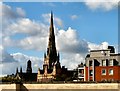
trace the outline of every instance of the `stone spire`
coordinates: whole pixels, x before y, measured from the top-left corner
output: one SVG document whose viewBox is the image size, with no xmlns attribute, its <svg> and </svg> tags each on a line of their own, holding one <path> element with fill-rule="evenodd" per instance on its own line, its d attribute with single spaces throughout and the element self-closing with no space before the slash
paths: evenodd
<svg viewBox="0 0 120 91">
<path fill-rule="evenodd" d="M 20 67 L 20 73 L 22 73 L 22 67 Z"/>
<path fill-rule="evenodd" d="M 52 69 L 50 68 L 52 68 L 52 64 L 54 64 L 56 62 L 57 58 L 57 54 L 55 42 L 55 37 L 54 30 L 53 19 L 53 15 L 51 11 L 50 27 L 49 30 L 49 38 L 47 51 L 47 55 L 49 59 L 49 64 L 48 68 Z"/>
<path fill-rule="evenodd" d="M 19 73 L 18 70 L 18 66 L 16 69 L 16 74 Z"/>
<path fill-rule="evenodd" d="M 48 49 L 49 49 L 48 53 L 50 53 L 50 49 L 54 50 L 55 53 L 56 51 L 55 39 L 54 30 L 53 19 L 53 15 L 51 11 L 51 13 L 50 26 L 49 32 L 49 36 Z"/>
</svg>

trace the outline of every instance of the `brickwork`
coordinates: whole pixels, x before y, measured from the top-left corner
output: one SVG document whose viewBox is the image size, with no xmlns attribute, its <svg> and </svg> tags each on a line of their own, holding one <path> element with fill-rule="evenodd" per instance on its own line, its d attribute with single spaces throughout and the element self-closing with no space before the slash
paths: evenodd
<svg viewBox="0 0 120 91">
<path fill-rule="evenodd" d="M 118 80 L 120 80 L 120 66 L 98 66 L 96 67 L 95 68 L 95 72 L 96 70 L 95 77 L 96 81 L 101 81 L 105 80 L 109 81 L 110 80 L 115 80 L 113 81 Z M 112 69 L 113 69 L 113 74 L 111 74 L 113 75 L 109 74 L 109 70 Z M 102 74 L 102 70 L 106 70 L 106 74 Z"/>
</svg>

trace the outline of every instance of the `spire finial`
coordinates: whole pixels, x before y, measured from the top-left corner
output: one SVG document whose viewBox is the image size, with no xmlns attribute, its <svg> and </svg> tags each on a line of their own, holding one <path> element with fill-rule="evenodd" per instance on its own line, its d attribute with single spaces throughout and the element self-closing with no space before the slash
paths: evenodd
<svg viewBox="0 0 120 91">
<path fill-rule="evenodd" d="M 53 14 L 51 10 L 51 26 L 53 26 Z"/>
<path fill-rule="evenodd" d="M 51 11 L 51 15 L 53 15 L 52 10 Z"/>
<path fill-rule="evenodd" d="M 18 73 L 18 66 L 16 69 L 16 73 Z"/>
<path fill-rule="evenodd" d="M 22 67 L 20 67 L 20 73 L 22 73 Z"/>
</svg>

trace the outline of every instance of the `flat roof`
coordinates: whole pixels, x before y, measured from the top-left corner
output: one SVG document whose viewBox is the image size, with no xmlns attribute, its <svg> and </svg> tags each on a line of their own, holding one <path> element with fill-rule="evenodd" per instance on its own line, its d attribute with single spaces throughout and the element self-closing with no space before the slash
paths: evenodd
<svg viewBox="0 0 120 91">
<path fill-rule="evenodd" d="M 110 51 L 110 49 L 103 49 L 101 50 L 90 50 L 90 52 L 94 52 L 101 51 Z"/>
</svg>

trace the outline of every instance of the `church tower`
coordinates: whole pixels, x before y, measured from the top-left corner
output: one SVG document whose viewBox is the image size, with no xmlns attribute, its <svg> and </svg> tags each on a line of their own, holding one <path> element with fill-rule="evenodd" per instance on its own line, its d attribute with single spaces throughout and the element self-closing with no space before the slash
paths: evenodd
<svg viewBox="0 0 120 91">
<path fill-rule="evenodd" d="M 59 65 L 60 67 L 59 58 L 59 53 L 57 53 L 55 41 L 54 27 L 53 22 L 53 13 L 51 12 L 50 26 L 49 31 L 49 38 L 47 50 L 47 53 L 44 54 L 44 61 L 43 68 L 44 70 L 46 66 L 47 68 L 48 69 L 52 70 L 54 65 Z"/>
<path fill-rule="evenodd" d="M 49 81 L 53 79 L 56 79 L 57 75 L 59 75 L 61 71 L 61 66 L 59 60 L 59 54 L 56 49 L 55 38 L 54 30 L 53 19 L 53 15 L 51 11 L 50 25 L 49 32 L 49 37 L 47 51 L 48 52 L 44 53 L 44 57 L 43 70 L 38 69 L 40 70 L 38 70 L 37 79 L 38 82 L 43 82 L 46 81 L 44 82 Z"/>
<path fill-rule="evenodd" d="M 27 66 L 26 73 L 32 73 L 31 61 L 29 60 L 28 59 Z"/>
</svg>

